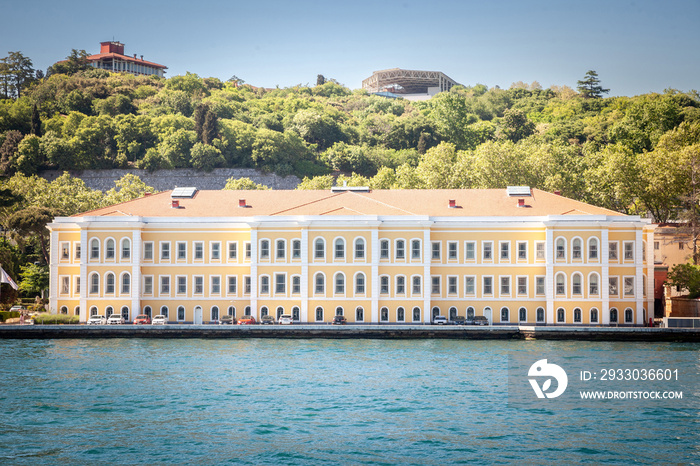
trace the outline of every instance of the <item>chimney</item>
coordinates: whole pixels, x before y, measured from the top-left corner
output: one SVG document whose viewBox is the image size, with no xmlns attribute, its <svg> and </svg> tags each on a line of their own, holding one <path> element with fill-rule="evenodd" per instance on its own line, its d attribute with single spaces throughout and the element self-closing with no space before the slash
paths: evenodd
<svg viewBox="0 0 700 466">
<path fill-rule="evenodd" d="M 137 58 L 137 54 L 135 52 L 133 55 L 134 60 L 135 59 Z"/>
<path fill-rule="evenodd" d="M 140 55 L 142 62 L 143 60 L 143 55 Z"/>
<path fill-rule="evenodd" d="M 180 208 L 179 204 L 179 200 L 172 200 L 171 203 L 171 208 L 178 209 Z"/>
<path fill-rule="evenodd" d="M 244 208 L 248 207 L 245 199 L 239 199 L 239 208 Z"/>
<path fill-rule="evenodd" d="M 452 199 L 450 199 L 449 202 L 449 208 L 456 208 L 456 200 Z"/>
<path fill-rule="evenodd" d="M 151 195 L 153 193 L 149 192 L 145 192 L 144 195 L 144 197 L 147 197 Z"/>
<path fill-rule="evenodd" d="M 518 201 L 518 207 L 524 207 L 525 205 L 525 199 L 521 198 L 519 198 Z"/>
<path fill-rule="evenodd" d="M 555 190 L 554 193 L 556 195 L 561 196 L 561 191 L 559 190 Z"/>
</svg>

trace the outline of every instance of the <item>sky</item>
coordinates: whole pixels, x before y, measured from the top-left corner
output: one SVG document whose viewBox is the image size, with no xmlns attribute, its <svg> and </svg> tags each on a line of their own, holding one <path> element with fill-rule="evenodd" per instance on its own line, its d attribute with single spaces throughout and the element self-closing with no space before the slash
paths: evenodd
<svg viewBox="0 0 700 466">
<path fill-rule="evenodd" d="M 99 0 L 0 0 L 3 21 L 0 30 L 0 57 L 18 50 L 31 59 L 35 68 L 44 70 L 76 49 L 98 54 L 101 41 L 115 40 L 124 43 L 126 55 L 144 55 L 144 59 L 167 66 L 166 77 L 192 72 L 202 77 L 215 77 L 225 81 L 234 75 L 251 85 L 265 87 L 315 85 L 318 73 L 356 90 L 374 71 L 393 68 L 441 71 L 460 84 L 507 88 L 514 82 L 538 82 L 545 88 L 553 85 L 574 87 L 588 70 L 595 70 L 610 96 L 633 96 L 672 88 L 683 91 L 699 90 L 700 66 L 700 0 L 590 0 L 585 2 L 564 0 L 423 0 L 360 0 L 341 2 L 310 0 L 126 0 L 106 2 Z"/>
</svg>

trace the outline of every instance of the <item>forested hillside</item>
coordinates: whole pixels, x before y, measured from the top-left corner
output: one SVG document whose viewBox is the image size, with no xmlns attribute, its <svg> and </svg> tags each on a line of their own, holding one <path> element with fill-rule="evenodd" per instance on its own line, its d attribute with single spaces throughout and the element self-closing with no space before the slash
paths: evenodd
<svg viewBox="0 0 700 466">
<path fill-rule="evenodd" d="M 428 188 L 492 188 L 510 185 L 528 185 L 627 213 L 638 213 L 661 222 L 695 216 L 700 196 L 700 97 L 697 92 L 667 91 L 663 94 L 605 98 L 595 74 L 588 73 L 575 90 L 563 85 L 543 90 L 539 84 L 514 83 L 509 89 L 489 88 L 484 85 L 458 86 L 427 101 L 414 102 L 375 96 L 319 78 L 319 85 L 272 89 L 255 88 L 236 79 L 224 82 L 191 74 L 169 78 L 138 77 L 70 66 L 70 61 L 46 77 L 15 80 L 6 72 L 0 86 L 7 99 L 0 101 L 0 172 L 4 177 L 2 226 L 17 239 L 16 246 L 6 245 L 0 255 L 8 256 L 7 248 L 17 248 L 22 260 L 45 262 L 42 224 L 53 215 L 68 215 L 117 200 L 118 189 L 111 196 L 93 192 L 66 175 L 51 186 L 33 176 L 42 169 L 71 169 L 136 167 L 154 171 L 163 168 L 191 167 L 204 171 L 219 167 L 248 167 L 306 177 L 299 189 L 327 188 L 334 184 L 368 185 L 375 189 Z M 147 188 L 139 180 L 126 179 L 119 200 L 142 194 Z M 33 223 L 12 218 L 33 208 Z M 60 190 L 50 197 L 37 194 L 46 189 Z M 236 182 L 231 187 L 255 187 L 254 183 Z"/>
</svg>

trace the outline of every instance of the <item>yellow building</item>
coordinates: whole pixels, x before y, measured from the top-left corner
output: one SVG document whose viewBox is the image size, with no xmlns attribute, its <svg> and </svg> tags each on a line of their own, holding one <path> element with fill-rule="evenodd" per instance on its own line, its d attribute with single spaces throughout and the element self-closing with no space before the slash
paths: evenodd
<svg viewBox="0 0 700 466">
<path fill-rule="evenodd" d="M 328 322 L 337 314 L 343 314 L 350 323 L 429 323 L 435 315 L 472 317 L 484 314 L 492 324 L 553 325 L 644 325 L 653 306 L 653 224 L 636 216 L 628 216 L 527 187 L 485 190 L 371 190 L 347 187 L 323 191 L 199 191 L 194 188 L 180 188 L 70 217 L 57 218 L 49 226 L 51 233 L 50 306 L 53 312 L 74 313 L 84 322 L 89 315 L 121 312 L 128 320 L 140 313 L 167 315 L 170 322 L 201 323 L 217 320 L 223 314 L 259 316 L 289 314 L 298 322 Z"/>
</svg>

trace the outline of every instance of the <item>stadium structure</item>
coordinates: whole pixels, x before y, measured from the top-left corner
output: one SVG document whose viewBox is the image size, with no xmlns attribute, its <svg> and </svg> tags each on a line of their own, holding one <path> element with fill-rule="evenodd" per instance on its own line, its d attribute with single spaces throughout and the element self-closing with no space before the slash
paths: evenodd
<svg viewBox="0 0 700 466">
<path fill-rule="evenodd" d="M 412 100 L 416 100 L 427 99 L 440 92 L 447 91 L 459 84 L 440 71 L 407 70 L 396 68 L 373 72 L 372 76 L 362 81 L 362 88 L 371 93 L 375 93 L 385 95 L 389 94 L 393 96 L 402 97 Z"/>
</svg>

